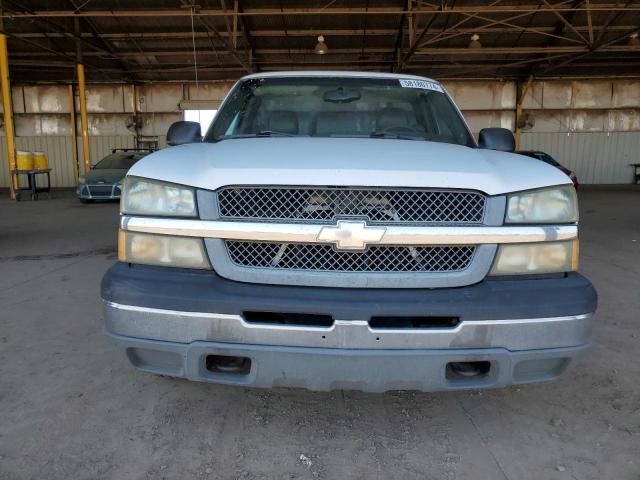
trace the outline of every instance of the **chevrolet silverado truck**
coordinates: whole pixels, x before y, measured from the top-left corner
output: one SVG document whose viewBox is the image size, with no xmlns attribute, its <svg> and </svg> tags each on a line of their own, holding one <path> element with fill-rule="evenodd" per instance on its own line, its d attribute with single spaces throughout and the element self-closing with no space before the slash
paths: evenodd
<svg viewBox="0 0 640 480">
<path fill-rule="evenodd" d="M 240 79 L 228 94 L 203 138 L 198 123 L 177 122 L 167 131 L 169 147 L 137 161 L 123 181 L 117 263 L 104 275 L 101 290 L 107 335 L 122 347 L 132 365 L 147 372 L 208 382 L 259 387 L 299 387 L 315 390 L 350 389 L 376 392 L 405 389 L 425 391 L 496 387 L 556 379 L 590 346 L 591 323 L 598 299 L 590 282 L 578 272 L 578 207 L 576 193 L 568 176 L 550 165 L 516 154 L 513 133 L 501 128 L 482 129 L 476 143 L 458 108 L 438 81 L 404 74 L 325 72 L 258 73 Z"/>
</svg>

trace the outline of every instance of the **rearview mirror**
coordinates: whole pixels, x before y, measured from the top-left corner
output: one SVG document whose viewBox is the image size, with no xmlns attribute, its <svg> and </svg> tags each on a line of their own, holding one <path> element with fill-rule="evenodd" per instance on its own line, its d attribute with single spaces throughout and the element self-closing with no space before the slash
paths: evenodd
<svg viewBox="0 0 640 480">
<path fill-rule="evenodd" d="M 342 87 L 338 87 L 337 89 L 326 91 L 323 95 L 323 99 L 325 102 L 342 104 L 343 103 L 349 103 L 360 99 L 361 95 L 359 91 L 354 89 L 345 89 Z"/>
<path fill-rule="evenodd" d="M 510 130 L 503 128 L 484 128 L 479 133 L 479 147 L 481 148 L 509 152 L 515 152 L 515 139 L 513 134 Z"/>
<path fill-rule="evenodd" d="M 167 144 L 173 146 L 191 143 L 197 143 L 202 141 L 201 127 L 199 122 L 185 121 L 179 121 L 173 123 L 168 130 L 167 135 Z"/>
</svg>

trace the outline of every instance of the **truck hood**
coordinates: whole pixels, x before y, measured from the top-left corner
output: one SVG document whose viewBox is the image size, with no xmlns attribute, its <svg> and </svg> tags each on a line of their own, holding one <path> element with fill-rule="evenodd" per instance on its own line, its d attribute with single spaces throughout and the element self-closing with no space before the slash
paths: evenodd
<svg viewBox="0 0 640 480">
<path fill-rule="evenodd" d="M 515 154 L 434 142 L 388 139 L 281 137 L 230 139 L 214 143 L 200 143 L 171 147 L 149 155 L 138 162 L 129 170 L 128 175 L 144 177 L 211 190 L 227 185 L 291 185 L 424 187 L 478 190 L 493 195 L 554 185 L 571 183 L 570 179 L 559 170 L 535 159 Z"/>
</svg>

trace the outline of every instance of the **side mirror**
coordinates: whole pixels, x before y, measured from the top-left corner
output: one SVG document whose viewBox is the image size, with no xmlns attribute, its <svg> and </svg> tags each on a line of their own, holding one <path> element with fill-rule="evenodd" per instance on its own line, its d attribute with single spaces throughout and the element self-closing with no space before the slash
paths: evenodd
<svg viewBox="0 0 640 480">
<path fill-rule="evenodd" d="M 168 130 L 166 140 L 168 145 L 173 146 L 191 143 L 198 143 L 202 141 L 201 128 L 200 124 L 198 122 L 186 121 L 179 121 L 173 123 Z"/>
<path fill-rule="evenodd" d="M 509 152 L 515 152 L 515 139 L 513 134 L 510 130 L 503 128 L 484 128 L 479 133 L 479 147 L 481 148 Z"/>
</svg>

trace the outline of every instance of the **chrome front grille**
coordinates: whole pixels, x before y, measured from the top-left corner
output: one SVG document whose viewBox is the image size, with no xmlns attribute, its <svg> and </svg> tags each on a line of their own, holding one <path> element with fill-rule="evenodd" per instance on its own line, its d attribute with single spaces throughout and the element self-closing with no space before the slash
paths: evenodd
<svg viewBox="0 0 640 480">
<path fill-rule="evenodd" d="M 236 266 L 270 269 L 327 272 L 423 272 L 435 273 L 458 272 L 468 269 L 475 252 L 476 246 L 433 246 L 423 247 L 371 246 L 363 252 L 336 251 L 331 245 L 317 244 L 294 244 L 263 242 L 235 241 L 226 241 L 225 244 L 231 260 Z"/>
<path fill-rule="evenodd" d="M 337 187 L 226 187 L 218 191 L 219 216 L 223 219 L 281 222 L 321 223 L 347 217 L 366 219 L 371 224 L 394 224 L 398 223 L 413 224 L 479 224 L 483 222 L 486 203 L 486 197 L 479 192 L 416 189 Z"/>
</svg>

